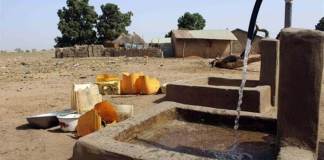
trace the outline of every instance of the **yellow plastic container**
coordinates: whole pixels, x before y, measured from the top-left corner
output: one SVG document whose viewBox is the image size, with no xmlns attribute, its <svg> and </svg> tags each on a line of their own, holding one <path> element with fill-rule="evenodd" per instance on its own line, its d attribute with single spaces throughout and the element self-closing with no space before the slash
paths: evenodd
<svg viewBox="0 0 324 160">
<path fill-rule="evenodd" d="M 145 75 L 141 72 L 137 72 L 139 73 L 134 73 L 130 74 L 131 91 L 130 95 L 131 94 L 140 94 L 140 89 L 139 87 L 141 86 L 135 85 L 138 83 L 136 83 L 140 76 L 144 76 Z"/>
<path fill-rule="evenodd" d="M 154 94 L 156 94 L 159 90 L 161 86 L 160 83 L 160 81 L 155 78 L 154 78 L 147 76 L 141 76 L 138 80 L 138 81 L 140 88 L 140 93 L 143 94 L 149 95 Z"/>
<path fill-rule="evenodd" d="M 120 79 L 119 80 L 118 76 L 111 74 L 98 74 L 96 77 L 96 82 L 104 82 L 115 81 L 119 81 Z"/>
<path fill-rule="evenodd" d="M 141 93 L 138 91 L 140 91 L 139 86 L 137 82 L 137 79 L 138 81 L 139 77 L 145 75 L 141 72 L 137 72 L 139 73 L 133 73 L 131 74 L 127 73 L 123 73 L 122 77 L 121 86 L 121 93 L 124 94 L 137 94 Z"/>
<path fill-rule="evenodd" d="M 120 86 L 121 90 L 121 94 L 126 94 L 130 93 L 130 87 L 131 89 L 130 85 L 131 87 L 130 82 L 130 74 L 126 72 L 124 73 L 122 73 L 122 78 Z"/>
<path fill-rule="evenodd" d="M 121 93 L 120 84 L 120 80 L 116 75 L 110 74 L 100 74 L 96 76 L 96 84 L 97 84 L 99 88 L 100 94 L 105 95 L 114 95 L 119 94 Z"/>
</svg>

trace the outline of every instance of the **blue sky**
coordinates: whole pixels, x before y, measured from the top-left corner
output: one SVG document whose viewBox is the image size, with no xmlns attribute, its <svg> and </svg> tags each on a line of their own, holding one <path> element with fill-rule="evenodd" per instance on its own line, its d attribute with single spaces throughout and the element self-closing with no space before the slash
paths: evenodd
<svg viewBox="0 0 324 160">
<path fill-rule="evenodd" d="M 231 29 L 240 28 L 247 30 L 249 18 L 254 4 L 254 0 L 174 0 L 90 0 L 90 4 L 95 6 L 97 13 L 101 14 L 100 5 L 104 3 L 113 3 L 118 4 L 123 12 L 130 11 L 134 13 L 132 25 L 127 29 L 131 32 L 134 31 L 143 36 L 146 41 L 150 41 L 152 38 L 164 36 L 168 31 L 177 27 L 177 20 L 185 11 L 201 13 L 207 22 L 206 29 Z M 35 48 L 37 49 L 52 48 L 55 43 L 53 39 L 61 33 L 57 30 L 58 17 L 57 16 L 57 10 L 63 7 L 67 1 L 63 0 L 0 0 L 0 49 L 11 50 L 16 48 L 29 49 Z M 293 27 L 309 28 L 313 29 L 315 25 L 324 14 L 324 0 L 294 0 L 293 17 Z M 264 0 L 259 16 L 258 23 L 261 27 L 268 29 L 273 37 L 279 32 L 283 25 L 284 19 L 284 0 Z"/>
</svg>

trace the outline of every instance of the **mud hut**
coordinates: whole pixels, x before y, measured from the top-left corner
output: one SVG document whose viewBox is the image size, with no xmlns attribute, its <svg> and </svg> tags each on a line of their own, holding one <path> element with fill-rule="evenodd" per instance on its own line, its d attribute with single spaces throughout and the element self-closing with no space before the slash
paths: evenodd
<svg viewBox="0 0 324 160">
<path fill-rule="evenodd" d="M 172 33 L 172 44 L 174 52 L 176 57 L 185 57 L 196 56 L 206 58 L 210 58 L 223 57 L 232 54 L 232 42 L 238 40 L 231 31 L 225 30 L 173 30 Z"/>
<path fill-rule="evenodd" d="M 118 38 L 111 42 L 115 45 L 113 46 L 119 46 L 123 47 L 127 49 L 131 48 L 135 48 L 139 49 L 144 48 L 145 42 L 142 37 L 141 37 L 137 34 L 135 32 L 132 34 L 126 34 L 122 33 Z"/>
<path fill-rule="evenodd" d="M 156 38 L 152 39 L 149 45 L 150 47 L 157 48 L 161 49 L 163 52 L 163 56 L 166 57 L 174 57 L 171 41 L 171 38 Z"/>
<path fill-rule="evenodd" d="M 246 45 L 247 35 L 248 32 L 238 28 L 232 31 L 232 33 L 237 37 L 238 41 L 233 42 L 233 53 L 237 55 L 240 55 L 243 51 Z M 260 54 L 259 44 L 261 40 L 263 37 L 257 34 L 252 45 L 252 48 L 251 53 L 254 54 Z"/>
</svg>

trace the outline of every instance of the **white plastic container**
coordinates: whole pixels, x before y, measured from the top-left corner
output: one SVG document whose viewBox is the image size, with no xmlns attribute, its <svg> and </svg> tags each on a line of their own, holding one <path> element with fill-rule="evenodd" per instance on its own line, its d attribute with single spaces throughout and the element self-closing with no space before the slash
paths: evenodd
<svg viewBox="0 0 324 160">
<path fill-rule="evenodd" d="M 133 116 L 134 112 L 134 106 L 132 105 L 116 105 L 116 108 L 115 108 L 120 119 L 120 121 L 122 121 L 127 119 Z"/>
<path fill-rule="evenodd" d="M 60 126 L 62 130 L 63 131 L 68 132 L 72 132 L 76 130 L 76 127 L 78 123 L 78 120 L 80 116 L 80 114 L 68 114 L 66 115 L 58 115 L 57 117 L 59 121 Z"/>
<path fill-rule="evenodd" d="M 162 84 L 161 88 L 161 92 L 164 94 L 166 94 L 166 88 L 168 84 L 169 83 L 165 83 L 163 84 Z"/>
</svg>

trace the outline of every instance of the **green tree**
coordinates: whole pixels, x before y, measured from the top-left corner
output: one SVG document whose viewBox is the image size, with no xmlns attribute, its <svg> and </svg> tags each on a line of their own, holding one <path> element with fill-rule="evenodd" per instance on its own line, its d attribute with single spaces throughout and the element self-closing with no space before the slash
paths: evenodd
<svg viewBox="0 0 324 160">
<path fill-rule="evenodd" d="M 101 43 L 106 40 L 112 40 L 116 39 L 119 35 L 123 33 L 127 34 L 128 32 L 126 29 L 126 27 L 130 26 L 131 22 L 131 18 L 134 14 L 132 12 L 122 13 L 117 5 L 111 3 L 107 3 L 107 4 L 101 6 L 102 13 L 103 14 L 99 16 L 99 21 L 97 25 L 97 29 L 99 37 L 99 42 Z"/>
<path fill-rule="evenodd" d="M 165 38 L 170 38 L 172 35 L 172 30 L 168 32 L 165 36 Z"/>
<path fill-rule="evenodd" d="M 199 13 L 195 13 L 191 14 L 190 12 L 186 12 L 185 14 L 178 19 L 178 27 L 179 29 L 192 30 L 200 30 L 204 29 L 205 25 L 206 25 L 206 21 Z"/>
<path fill-rule="evenodd" d="M 93 6 L 89 6 L 89 0 L 67 0 L 67 7 L 64 7 L 57 12 L 59 19 L 58 28 L 61 32 L 62 36 L 55 39 L 56 43 L 56 47 L 60 47 L 71 46 L 78 44 L 80 45 L 85 44 L 93 44 L 96 40 L 96 33 L 94 29 L 98 17 L 95 11 Z"/>
<path fill-rule="evenodd" d="M 324 31 L 324 17 L 322 17 L 318 24 L 314 27 L 316 27 L 316 30 Z"/>
</svg>

